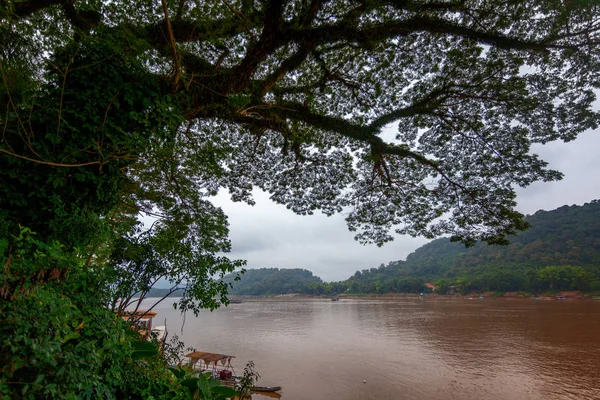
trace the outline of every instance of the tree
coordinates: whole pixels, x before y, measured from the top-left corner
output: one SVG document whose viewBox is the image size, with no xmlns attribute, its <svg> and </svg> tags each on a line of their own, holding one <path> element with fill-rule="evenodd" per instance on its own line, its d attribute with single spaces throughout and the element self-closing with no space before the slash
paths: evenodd
<svg viewBox="0 0 600 400">
<path fill-rule="evenodd" d="M 212 217 L 225 219 L 224 214 L 212 210 L 200 224 L 187 220 L 157 220 L 150 229 L 117 239 L 113 246 L 109 261 L 112 268 L 104 269 L 105 277 L 111 302 L 110 308 L 120 313 L 135 305 L 139 306 L 153 286 L 160 280 L 169 282 L 171 286 L 160 302 L 174 292 L 180 297 L 176 306 L 183 311 L 191 310 L 197 314 L 201 308 L 213 310 L 222 303 L 227 304 L 228 300 L 226 296 L 231 285 L 212 278 L 217 275 L 221 278 L 244 265 L 244 261 L 231 261 L 225 257 L 215 255 L 215 253 L 229 251 L 229 242 L 227 238 L 227 231 L 218 232 L 202 229 L 210 224 L 205 220 Z M 239 280 L 239 273 L 233 273 L 231 281 Z"/>
<path fill-rule="evenodd" d="M 590 271 L 586 271 L 584 268 L 575 266 L 548 266 L 538 270 L 538 275 L 540 282 L 550 290 L 588 290 L 595 277 Z"/>
<path fill-rule="evenodd" d="M 220 188 L 228 188 L 234 200 L 251 201 L 251 188 L 259 187 L 297 213 L 309 214 L 318 208 L 328 215 L 346 209 L 348 224 L 360 240 L 382 243 L 391 239 L 390 230 L 403 234 L 434 236 L 449 233 L 469 243 L 477 239 L 498 243 L 507 234 L 526 227 L 515 207 L 515 186 L 526 186 L 535 181 L 560 179 L 560 173 L 546 169 L 546 163 L 530 152 L 530 144 L 573 139 L 583 130 L 597 126 L 598 114 L 591 109 L 599 74 L 598 63 L 599 20 L 598 2 L 517 1 L 500 3 L 484 1 L 288 1 L 280 0 L 219 2 L 163 1 L 160 7 L 149 1 L 124 2 L 2 1 L 2 41 L 2 156 L 2 209 L 30 209 L 31 201 L 23 200 L 36 189 L 45 200 L 61 190 L 73 200 L 73 207 L 57 200 L 38 210 L 67 216 L 76 205 L 78 214 L 105 213 L 121 198 L 111 189 L 127 180 L 181 200 L 196 193 L 212 195 Z M 15 172 L 21 169 L 38 171 L 41 176 L 30 183 Z M 87 208 L 77 202 L 96 193 L 100 202 Z M 396 137 L 388 141 L 383 129 L 395 125 Z M 29 211 L 27 223 L 43 222 Z M 67 189 L 78 184 L 75 196 Z"/>
<path fill-rule="evenodd" d="M 468 293 L 471 283 L 471 281 L 466 278 L 459 278 L 454 282 L 456 289 L 461 295 L 465 295 Z"/>
<path fill-rule="evenodd" d="M 434 282 L 435 289 L 436 293 L 443 294 L 447 294 L 451 285 L 451 281 L 449 279 L 445 278 L 440 278 Z"/>
</svg>

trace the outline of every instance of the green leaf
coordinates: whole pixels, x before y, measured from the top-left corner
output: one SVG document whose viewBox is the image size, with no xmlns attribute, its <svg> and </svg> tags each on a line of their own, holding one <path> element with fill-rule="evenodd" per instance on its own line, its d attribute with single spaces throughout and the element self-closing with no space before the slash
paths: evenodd
<svg viewBox="0 0 600 400">
<path fill-rule="evenodd" d="M 158 355 L 158 350 L 154 344 L 150 342 L 140 341 L 136 341 L 131 343 L 134 350 L 131 356 L 132 359 L 136 360 L 151 357 Z"/>
<path fill-rule="evenodd" d="M 38 375 L 34 383 L 35 384 L 39 384 L 45 379 L 45 375 L 43 374 L 39 374 L 41 375 Z"/>
<path fill-rule="evenodd" d="M 71 332 L 67 334 L 66 334 L 63 339 L 62 342 L 63 344 L 69 341 L 70 340 L 75 339 L 80 337 L 80 334 L 77 332 Z"/>
<path fill-rule="evenodd" d="M 3 255 L 5 253 L 9 246 L 9 242 L 8 239 L 4 238 L 0 238 L 0 254 Z"/>
<path fill-rule="evenodd" d="M 179 379 L 183 378 L 187 374 L 185 370 L 181 368 L 173 368 L 169 367 L 168 370 L 172 372 L 175 376 L 178 380 Z"/>
<path fill-rule="evenodd" d="M 188 378 L 186 379 L 181 381 L 181 385 L 193 391 L 197 389 L 198 389 L 199 385 L 198 386 L 199 381 L 198 378 Z"/>
</svg>

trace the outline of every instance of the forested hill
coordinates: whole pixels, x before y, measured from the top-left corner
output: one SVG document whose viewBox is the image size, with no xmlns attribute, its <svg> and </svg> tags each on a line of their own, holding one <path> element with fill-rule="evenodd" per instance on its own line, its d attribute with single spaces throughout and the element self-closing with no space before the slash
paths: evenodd
<svg viewBox="0 0 600 400">
<path fill-rule="evenodd" d="M 452 242 L 447 239 L 434 240 L 418 249 L 407 257 L 405 266 L 410 268 L 419 275 L 426 276 L 450 273 L 453 268 L 475 267 L 488 264 L 526 263 L 533 266 L 562 265 L 600 265 L 600 200 L 595 200 L 582 206 L 563 206 L 553 211 L 539 211 L 525 218 L 532 228 L 509 238 L 511 244 L 507 246 L 491 246 L 480 243 L 470 249 L 461 244 Z"/>
<path fill-rule="evenodd" d="M 437 282 L 442 286 L 456 284 L 470 290 L 507 290 L 564 289 L 585 289 L 590 285 L 594 287 L 600 279 L 598 272 L 600 265 L 600 200 L 595 200 L 582 206 L 563 206 L 553 211 L 539 211 L 525 219 L 531 226 L 529 230 L 509 238 L 511 244 L 507 246 L 491 246 L 479 243 L 470 249 L 461 244 L 452 242 L 448 239 L 437 239 L 421 247 L 407 257 L 406 261 L 394 261 L 385 266 L 359 271 L 344 284 L 353 292 L 419 291 L 425 281 Z M 552 281 L 543 277 L 549 274 L 555 276 Z M 557 280 L 565 281 L 558 285 Z"/>
<path fill-rule="evenodd" d="M 248 269 L 241 277 L 240 281 L 234 281 L 235 275 L 231 274 L 224 277 L 224 281 L 233 284 L 233 288 L 229 292 L 234 295 L 270 295 L 294 293 L 307 293 L 311 284 L 322 284 L 321 278 L 314 276 L 312 272 L 304 269 L 259 268 L 261 269 Z"/>
</svg>

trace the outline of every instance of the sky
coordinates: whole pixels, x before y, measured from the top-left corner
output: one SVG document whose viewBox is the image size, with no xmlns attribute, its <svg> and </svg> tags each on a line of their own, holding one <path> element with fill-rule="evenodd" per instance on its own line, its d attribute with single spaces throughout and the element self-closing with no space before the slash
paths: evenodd
<svg viewBox="0 0 600 400">
<path fill-rule="evenodd" d="M 271 202 L 265 193 L 258 191 L 255 194 L 256 206 L 250 206 L 244 203 L 234 203 L 228 200 L 227 193 L 219 194 L 214 203 L 221 206 L 229 218 L 232 251 L 228 256 L 233 259 L 246 259 L 248 268 L 299 268 L 308 269 L 325 281 L 337 281 L 347 279 L 357 271 L 404 259 L 410 253 L 430 240 L 397 235 L 395 240 L 380 247 L 373 245 L 361 245 L 353 239 L 354 234 L 348 230 L 343 215 L 329 217 L 319 214 L 308 216 L 298 216 L 281 205 Z M 568 143 L 558 142 L 537 146 L 531 149 L 549 163 L 549 167 L 561 171 L 564 175 L 562 182 L 536 183 L 517 192 L 518 211 L 527 214 L 532 214 L 541 209 L 550 210 L 566 205 L 581 205 L 594 199 L 600 199 L 600 130 L 586 131 L 574 141 Z"/>
</svg>

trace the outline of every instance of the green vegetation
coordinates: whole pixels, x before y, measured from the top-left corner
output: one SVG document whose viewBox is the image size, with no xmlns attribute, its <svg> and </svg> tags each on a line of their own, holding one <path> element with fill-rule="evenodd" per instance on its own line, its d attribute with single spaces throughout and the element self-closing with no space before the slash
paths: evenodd
<svg viewBox="0 0 600 400">
<path fill-rule="evenodd" d="M 222 256 L 230 250 L 226 215 L 210 201 L 221 190 L 228 190 L 234 200 L 252 203 L 252 189 L 260 188 L 298 214 L 347 212 L 348 225 L 360 241 L 381 244 L 392 239 L 390 232 L 437 237 L 446 234 L 470 244 L 479 239 L 493 244 L 528 226 L 515 208 L 515 187 L 561 178 L 530 150 L 531 144 L 574 139 L 581 131 L 598 126 L 598 113 L 591 108 L 600 72 L 598 2 L 511 1 L 502 3 L 473 1 L 353 1 L 287 0 L 200 2 L 177 0 L 148 1 L 0 0 L 0 295 L 0 394 L 3 399 L 72 398 L 184 399 L 226 397 L 211 381 L 167 369 L 164 356 L 140 347 L 140 338 L 119 315 L 159 281 L 170 282 L 172 292 L 183 286 L 176 308 L 194 313 L 226 303 L 228 285 L 219 279 L 240 270 L 245 263 Z M 543 272 L 552 288 L 587 280 L 575 269 Z M 386 143 L 381 132 L 392 123 L 399 128 L 395 140 Z"/>
<path fill-rule="evenodd" d="M 260 268 L 262 269 L 251 269 L 247 270 L 238 282 L 235 282 L 236 275 L 227 275 L 222 281 L 233 284 L 229 293 L 236 295 L 272 295 L 294 293 L 304 293 L 308 291 L 311 286 L 322 284 L 322 280 L 319 277 L 313 276 L 312 272 L 302 269 Z"/>
<path fill-rule="evenodd" d="M 406 261 L 391 262 L 386 266 L 360 271 L 343 283 L 348 291 L 354 293 L 379 293 L 398 292 L 417 293 L 429 291 L 424 284 L 429 281 L 435 285 L 437 293 L 453 292 L 458 293 L 498 291 L 524 291 L 536 293 L 561 290 L 597 291 L 600 286 L 600 209 L 600 201 L 595 200 L 582 206 L 564 206 L 552 211 L 539 211 L 525 220 L 532 226 L 528 231 L 509 237 L 511 244 L 507 246 L 491 246 L 480 243 L 468 249 L 447 239 L 437 239 L 421 247 L 407 257 Z"/>
</svg>

